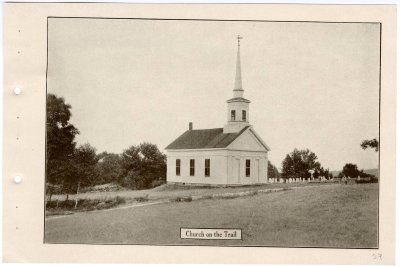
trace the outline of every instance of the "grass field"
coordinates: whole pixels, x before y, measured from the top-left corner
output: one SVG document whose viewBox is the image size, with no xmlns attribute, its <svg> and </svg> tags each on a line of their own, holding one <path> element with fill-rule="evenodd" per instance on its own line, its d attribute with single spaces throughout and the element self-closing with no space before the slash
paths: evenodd
<svg viewBox="0 0 400 267">
<path fill-rule="evenodd" d="M 378 184 L 362 184 L 346 185 L 332 184 L 323 186 L 307 186 L 291 190 L 268 194 L 262 194 L 240 198 L 230 199 L 214 199 L 189 202 L 177 202 L 121 209 L 108 210 L 88 213 L 78 213 L 69 216 L 46 219 L 45 238 L 46 243 L 138 244 L 171 245 L 187 244 L 192 245 L 262 246 L 309 247 L 371 248 L 377 246 Z M 195 228 L 242 228 L 243 240 L 188 240 L 180 239 L 180 227 Z"/>
<path fill-rule="evenodd" d="M 282 188 L 286 188 L 321 185 L 325 185 L 325 183 L 272 183 L 268 184 L 246 186 L 226 187 L 189 186 L 182 186 L 169 184 L 146 190 L 127 190 L 104 192 L 95 192 L 81 193 L 77 195 L 69 195 L 69 199 L 73 199 L 77 198 L 82 199 L 102 199 L 111 198 L 119 196 L 129 201 L 138 198 L 146 197 L 150 200 L 157 200 L 181 196 L 194 196 L 209 195 L 221 193 L 230 193 L 239 192 L 257 189 Z M 62 200 L 66 199 L 66 195 L 55 195 L 51 198 L 54 200 L 57 199 Z"/>
<path fill-rule="evenodd" d="M 85 211 L 113 208 L 117 206 L 131 206 L 139 203 L 148 202 L 160 202 L 183 200 L 187 200 L 203 198 L 207 199 L 216 198 L 222 198 L 221 193 L 226 198 L 233 198 L 233 195 L 239 196 L 243 194 L 255 194 L 267 191 L 278 190 L 285 190 L 297 187 L 312 186 L 330 185 L 332 182 L 314 182 L 310 183 L 306 182 L 300 183 L 276 183 L 253 185 L 248 185 L 220 187 L 201 185 L 189 185 L 165 184 L 155 188 L 144 190 L 131 190 L 101 191 L 81 193 L 77 195 L 69 195 L 66 201 L 66 195 L 53 195 L 52 201 L 46 201 L 46 216 L 50 216 L 68 214 Z M 78 200 L 77 205 L 76 204 L 75 200 Z"/>
</svg>

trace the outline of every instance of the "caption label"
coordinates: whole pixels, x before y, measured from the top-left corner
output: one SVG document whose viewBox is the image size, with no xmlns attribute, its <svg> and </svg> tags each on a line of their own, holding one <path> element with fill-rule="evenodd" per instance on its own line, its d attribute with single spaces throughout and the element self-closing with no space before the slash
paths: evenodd
<svg viewBox="0 0 400 267">
<path fill-rule="evenodd" d="M 181 239 L 197 239 L 218 240 L 241 240 L 242 236 L 241 229 L 211 229 L 191 228 L 181 228 Z"/>
</svg>

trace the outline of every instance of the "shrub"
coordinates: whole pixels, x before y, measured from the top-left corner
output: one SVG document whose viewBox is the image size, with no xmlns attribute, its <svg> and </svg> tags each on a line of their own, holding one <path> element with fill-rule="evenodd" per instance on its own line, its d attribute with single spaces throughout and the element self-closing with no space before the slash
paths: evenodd
<svg viewBox="0 0 400 267">
<path fill-rule="evenodd" d="M 73 210 L 84 211 L 88 211 L 96 209 L 104 209 L 113 207 L 125 203 L 126 201 L 123 197 L 117 196 L 118 197 L 103 199 L 79 199 L 75 210 L 75 200 L 70 200 L 58 201 L 58 207 L 56 200 L 46 202 L 46 210 L 52 210 L 52 212 L 59 211 L 68 211 Z"/>
<path fill-rule="evenodd" d="M 162 185 L 166 183 L 166 181 L 161 179 L 157 179 L 159 180 L 155 180 L 151 182 L 151 188 L 154 188 Z"/>
<path fill-rule="evenodd" d="M 94 201 L 92 207 L 95 206 L 95 208 L 99 210 L 101 209 L 105 209 L 114 207 L 125 203 L 126 201 L 125 199 L 119 196 L 115 196 L 117 197 L 105 199 L 101 201 L 102 200 L 98 200 Z"/>
<path fill-rule="evenodd" d="M 75 200 L 63 200 L 65 201 L 60 201 L 58 207 L 62 209 L 69 210 L 73 209 L 75 206 Z"/>
<path fill-rule="evenodd" d="M 52 209 L 57 207 L 57 200 L 53 200 L 51 201 L 47 201 L 46 204 L 46 209 Z"/>
<path fill-rule="evenodd" d="M 365 178 L 361 178 L 361 179 L 356 181 L 356 183 L 376 183 L 378 182 L 378 178 L 374 176 L 372 177 Z"/>
<path fill-rule="evenodd" d="M 94 191 L 92 186 L 87 187 L 81 188 L 79 192 L 82 193 L 90 192 Z"/>
<path fill-rule="evenodd" d="M 148 199 L 148 195 L 147 195 L 143 197 L 135 197 L 134 200 L 138 202 L 146 202 L 150 199 Z"/>
<path fill-rule="evenodd" d="M 115 201 L 117 205 L 126 203 L 126 202 L 125 198 L 123 198 L 119 196 L 117 196 L 116 198 L 115 196 Z"/>
<path fill-rule="evenodd" d="M 94 208 L 100 201 L 99 199 L 79 199 L 78 201 L 77 208 L 81 210 L 90 210 Z"/>
<path fill-rule="evenodd" d="M 110 207 L 110 204 L 108 204 L 104 201 L 103 201 L 99 203 L 94 207 L 99 210 L 101 209 L 105 209 Z"/>
<path fill-rule="evenodd" d="M 186 197 L 178 197 L 174 200 L 177 202 L 190 202 L 192 201 L 192 197 L 190 196 Z"/>
</svg>

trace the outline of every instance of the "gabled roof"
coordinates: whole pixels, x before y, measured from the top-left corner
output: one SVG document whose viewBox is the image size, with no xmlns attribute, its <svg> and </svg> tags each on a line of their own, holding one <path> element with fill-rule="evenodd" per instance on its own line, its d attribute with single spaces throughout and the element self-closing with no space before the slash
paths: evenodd
<svg viewBox="0 0 400 267">
<path fill-rule="evenodd" d="M 256 138 L 262 145 L 267 151 L 270 151 L 270 149 L 262 139 L 256 132 L 255 130 L 251 128 L 250 130 L 254 135 Z"/>
<path fill-rule="evenodd" d="M 239 136 L 251 126 L 245 126 L 240 132 L 236 133 L 223 133 L 223 128 L 208 129 L 196 130 L 188 130 L 185 132 L 169 145 L 164 149 L 193 149 L 216 148 L 225 148 L 235 140 Z"/>
</svg>

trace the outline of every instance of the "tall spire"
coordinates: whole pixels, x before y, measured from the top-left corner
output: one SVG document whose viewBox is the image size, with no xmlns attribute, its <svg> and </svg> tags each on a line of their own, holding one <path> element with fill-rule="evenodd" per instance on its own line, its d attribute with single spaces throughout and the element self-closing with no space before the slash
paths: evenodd
<svg viewBox="0 0 400 267">
<path fill-rule="evenodd" d="M 233 91 L 240 91 L 240 93 L 238 92 L 235 93 L 235 96 L 239 94 L 236 93 L 239 93 L 241 98 L 243 89 L 242 84 L 241 70 L 240 53 L 240 40 L 244 38 L 239 35 L 235 38 L 237 38 L 238 44 L 237 54 L 236 69 L 235 83 Z"/>
<path fill-rule="evenodd" d="M 250 101 L 242 97 L 244 92 L 242 85 L 241 69 L 240 54 L 240 40 L 244 38 L 239 35 L 235 38 L 237 38 L 238 46 L 237 51 L 236 72 L 235 83 L 233 91 L 233 98 L 226 101 L 228 104 L 227 123 L 224 127 L 223 132 L 226 133 L 237 133 L 241 131 L 244 127 L 249 126 L 249 105 Z"/>
</svg>

